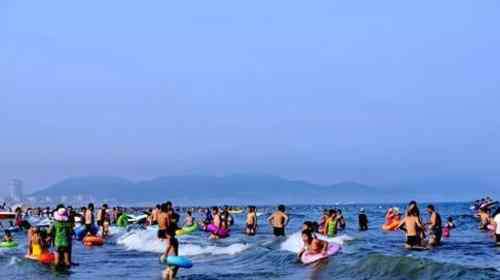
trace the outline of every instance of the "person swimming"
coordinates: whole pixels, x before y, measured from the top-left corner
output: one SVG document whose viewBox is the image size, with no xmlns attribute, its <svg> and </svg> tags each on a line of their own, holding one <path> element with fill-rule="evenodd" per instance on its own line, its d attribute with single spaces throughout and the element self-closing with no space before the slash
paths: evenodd
<svg viewBox="0 0 500 280">
<path fill-rule="evenodd" d="M 299 260 L 301 256 L 306 252 L 310 253 L 311 254 L 321 254 L 326 255 L 328 250 L 328 242 L 316 238 L 316 236 L 309 230 L 303 230 L 301 233 L 301 237 L 303 242 L 303 246 L 300 251 L 299 249 L 298 256 Z"/>
<path fill-rule="evenodd" d="M 279 205 L 277 211 L 276 211 L 268 218 L 268 222 L 273 228 L 273 234 L 277 237 L 281 237 L 285 236 L 285 229 L 288 223 L 289 219 L 288 215 L 286 214 L 286 210 L 284 205 Z"/>
<path fill-rule="evenodd" d="M 489 211 L 489 209 L 483 207 L 479 209 L 479 218 L 480 222 L 479 229 L 482 230 L 488 230 L 488 225 L 492 224 L 491 223 L 491 219 Z"/>
</svg>

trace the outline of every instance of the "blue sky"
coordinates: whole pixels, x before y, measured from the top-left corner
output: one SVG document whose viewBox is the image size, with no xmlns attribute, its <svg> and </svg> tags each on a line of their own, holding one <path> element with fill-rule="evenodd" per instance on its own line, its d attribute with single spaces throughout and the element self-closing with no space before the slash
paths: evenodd
<svg viewBox="0 0 500 280">
<path fill-rule="evenodd" d="M 115 175 L 138 179 L 161 175 L 199 173 L 218 175 L 237 172 L 267 173 L 325 183 L 349 180 L 380 186 L 402 186 L 426 182 L 458 181 L 492 188 L 500 183 L 498 168 L 500 161 L 500 81 L 498 67 L 500 63 L 500 3 L 496 1 L 422 1 L 411 3 L 400 1 L 318 1 L 311 3 L 300 1 L 205 1 L 184 2 L 150 1 L 146 3 L 117 1 L 7 1 L 0 2 L 0 124 L 2 131 L 0 145 L 0 183 L 15 177 L 23 178 L 30 189 L 42 187 L 68 176 L 95 175 Z"/>
</svg>

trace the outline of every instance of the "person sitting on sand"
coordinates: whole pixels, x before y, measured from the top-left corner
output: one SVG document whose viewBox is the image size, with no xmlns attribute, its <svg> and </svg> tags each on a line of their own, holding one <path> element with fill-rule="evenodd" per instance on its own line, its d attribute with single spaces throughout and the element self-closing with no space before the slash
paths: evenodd
<svg viewBox="0 0 500 280">
<path fill-rule="evenodd" d="M 164 264 L 165 263 L 164 259 L 169 257 L 170 256 L 178 256 L 179 247 L 179 243 L 175 236 L 175 230 L 172 229 L 174 228 L 170 228 L 170 229 L 166 231 L 165 239 L 166 243 L 166 248 L 165 253 L 161 256 L 161 260 Z M 164 270 L 163 274 L 163 278 L 168 280 L 175 279 L 179 269 L 179 267 L 171 265 L 168 265 L 166 269 Z"/>
<path fill-rule="evenodd" d="M 428 205 L 427 210 L 430 215 L 430 221 L 428 222 L 430 234 L 429 241 L 429 245 L 433 247 L 440 245 L 443 231 L 442 230 L 442 222 L 440 214 L 436 211 L 434 206 L 432 205 Z"/>
<path fill-rule="evenodd" d="M 273 234 L 277 237 L 285 236 L 285 229 L 288 223 L 289 219 L 288 215 L 285 212 L 286 210 L 284 205 L 279 205 L 277 211 L 276 211 L 268 218 L 268 222 L 273 228 Z"/>
<path fill-rule="evenodd" d="M 368 218 L 365 212 L 365 209 L 363 208 L 361 208 L 359 212 L 358 218 L 359 230 L 362 231 L 367 231 L 368 229 Z"/>
<path fill-rule="evenodd" d="M 307 252 L 311 254 L 322 254 L 326 255 L 328 250 L 328 242 L 316 238 L 316 237 L 311 231 L 307 230 L 303 230 L 301 234 L 302 239 L 303 243 L 303 247 L 301 249 L 298 253 L 298 257 L 300 258 L 300 257 L 303 253 Z"/>
<path fill-rule="evenodd" d="M 419 232 L 424 230 L 424 227 L 420 221 L 420 219 L 418 216 L 418 208 L 412 206 L 407 212 L 407 214 L 400 223 L 399 227 L 406 232 L 406 238 L 407 238 L 406 242 L 405 247 L 409 249 L 421 246 L 421 241 L 422 241 L 420 237 Z"/>
<path fill-rule="evenodd" d="M 246 228 L 245 233 L 250 236 L 254 236 L 256 233 L 257 227 L 257 223 L 256 208 L 253 206 L 249 206 L 248 209 L 248 211 L 246 219 Z"/>
</svg>

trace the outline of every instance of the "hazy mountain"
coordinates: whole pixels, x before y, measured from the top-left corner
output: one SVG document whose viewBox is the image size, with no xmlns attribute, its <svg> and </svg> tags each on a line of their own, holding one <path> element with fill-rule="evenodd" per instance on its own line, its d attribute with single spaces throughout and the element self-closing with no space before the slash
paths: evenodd
<svg viewBox="0 0 500 280">
<path fill-rule="evenodd" d="M 78 177 L 66 179 L 43 190 L 33 193 L 34 197 L 61 197 L 90 196 L 98 200 L 111 199 L 126 203 L 146 202 L 151 203 L 168 200 L 172 200 L 179 204 L 188 205 L 206 205 L 226 203 L 231 204 L 248 204 L 301 203 L 305 204 L 324 203 L 330 204 L 341 202 L 373 202 L 380 201 L 385 194 L 381 190 L 353 182 L 344 182 L 328 186 L 319 185 L 297 180 L 290 180 L 275 176 L 238 174 L 221 177 L 192 175 L 188 176 L 172 176 L 160 177 L 150 180 L 134 182 L 122 178 L 110 177 Z"/>
</svg>

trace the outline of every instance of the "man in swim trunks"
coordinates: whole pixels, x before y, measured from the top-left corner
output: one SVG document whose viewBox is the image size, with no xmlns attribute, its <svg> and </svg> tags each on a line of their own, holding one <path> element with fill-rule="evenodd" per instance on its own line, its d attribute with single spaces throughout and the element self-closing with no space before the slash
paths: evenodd
<svg viewBox="0 0 500 280">
<path fill-rule="evenodd" d="M 94 219 L 95 221 L 94 212 L 94 205 L 91 203 L 90 203 L 84 214 L 84 221 L 86 232 L 87 235 L 89 233 L 94 234 Z"/>
<path fill-rule="evenodd" d="M 276 237 L 285 236 L 285 229 L 288 223 L 289 218 L 287 214 L 285 212 L 286 210 L 284 205 L 278 205 L 278 210 L 271 215 L 268 219 L 268 221 L 273 228 L 273 233 Z"/>
<path fill-rule="evenodd" d="M 160 212 L 161 205 L 157 204 L 155 208 L 152 211 L 150 218 L 150 225 L 157 225 L 158 223 L 158 216 L 161 211 Z"/>
<path fill-rule="evenodd" d="M 255 206 L 249 206 L 246 220 L 246 234 L 250 236 L 254 236 L 256 233 L 257 225 L 257 221 L 256 210 Z"/>
<path fill-rule="evenodd" d="M 440 214 L 436 211 L 434 206 L 432 205 L 428 205 L 427 210 L 430 216 L 430 220 L 428 223 L 430 232 L 429 245 L 434 247 L 440 245 L 442 236 L 442 222 Z"/>
<path fill-rule="evenodd" d="M 157 237 L 162 240 L 165 239 L 167 229 L 171 227 L 170 224 L 171 224 L 170 217 L 168 212 L 169 210 L 168 205 L 165 203 L 161 205 L 160 210 L 161 210 L 159 214 L 158 215 L 158 230 Z"/>
<path fill-rule="evenodd" d="M 169 256 L 178 256 L 179 247 L 179 243 L 177 239 L 175 237 L 175 230 L 171 229 L 167 230 L 165 235 L 166 239 L 166 249 L 164 255 L 161 256 L 161 258 L 166 258 Z M 177 272 L 178 274 L 179 267 L 171 265 L 168 265 L 166 269 L 164 270 L 163 274 L 163 278 L 166 279 L 170 280 L 171 279 L 175 279 Z M 166 262 L 163 259 L 162 262 Z"/>
<path fill-rule="evenodd" d="M 404 229 L 406 232 L 406 236 L 407 238 L 405 246 L 406 248 L 410 249 L 421 246 L 421 241 L 420 237 L 418 233 L 424 230 L 424 226 L 420 222 L 417 212 L 417 208 L 413 207 L 407 211 L 407 214 L 400 223 L 399 228 L 402 228 L 404 225 Z"/>
<path fill-rule="evenodd" d="M 110 220 L 108 212 L 108 206 L 107 204 L 103 204 L 101 208 L 102 209 L 99 209 L 97 216 L 97 223 L 101 230 L 102 236 L 104 238 L 106 238 L 109 234 L 109 226 Z"/>
</svg>

